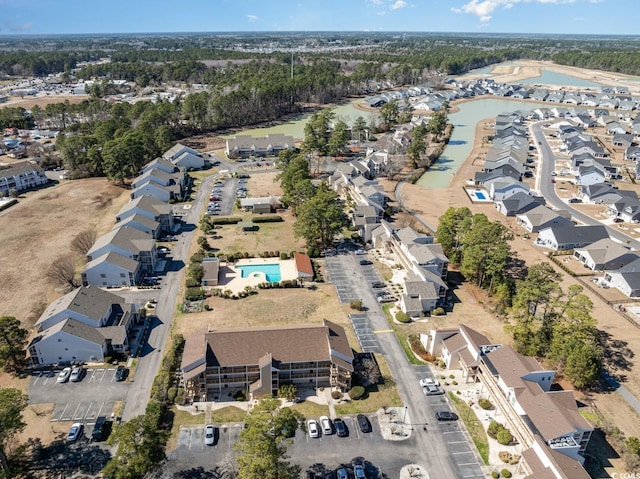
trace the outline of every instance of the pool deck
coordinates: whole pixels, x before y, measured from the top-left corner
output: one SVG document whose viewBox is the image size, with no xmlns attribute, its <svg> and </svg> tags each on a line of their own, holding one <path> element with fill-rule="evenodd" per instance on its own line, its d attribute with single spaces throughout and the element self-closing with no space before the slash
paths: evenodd
<svg viewBox="0 0 640 479">
<path fill-rule="evenodd" d="M 489 198 L 489 192 L 485 189 L 474 187 L 464 187 L 465 191 L 472 203 L 490 203 L 494 202 Z M 478 197 L 478 193 L 483 197 Z"/>
<path fill-rule="evenodd" d="M 239 260 L 233 264 L 226 263 L 221 266 L 219 276 L 219 283 L 215 288 L 225 290 L 229 290 L 234 294 L 244 291 L 247 286 L 254 288 L 259 284 L 267 281 L 265 274 L 260 272 L 252 272 L 249 277 L 243 278 L 242 271 L 236 267 L 241 266 L 268 264 L 280 264 L 280 270 L 281 280 L 290 280 L 297 279 L 297 271 L 294 259 L 283 260 L 276 258 L 249 258 Z"/>
</svg>

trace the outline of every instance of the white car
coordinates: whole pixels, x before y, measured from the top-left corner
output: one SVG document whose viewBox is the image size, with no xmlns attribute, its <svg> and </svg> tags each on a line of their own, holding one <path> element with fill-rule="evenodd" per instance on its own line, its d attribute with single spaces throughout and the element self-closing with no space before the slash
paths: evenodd
<svg viewBox="0 0 640 479">
<path fill-rule="evenodd" d="M 307 423 L 307 429 L 310 437 L 313 438 L 319 438 L 320 436 L 320 432 L 317 421 L 313 420 L 315 419 L 310 419 Z"/>
<path fill-rule="evenodd" d="M 322 429 L 323 434 L 328 435 L 334 434 L 333 433 L 333 425 L 329 417 L 325 416 L 321 416 L 320 418 L 320 422 Z"/>
<path fill-rule="evenodd" d="M 71 427 L 68 433 L 67 438 L 67 442 L 74 442 L 78 440 L 81 435 L 83 428 L 83 424 L 81 423 L 74 423 Z"/>
<path fill-rule="evenodd" d="M 439 381 L 431 378 L 422 378 L 419 383 L 421 387 L 424 387 L 432 385 L 435 386 L 440 386 L 440 385 Z"/>
<path fill-rule="evenodd" d="M 69 380 L 72 370 L 70 367 L 65 367 L 59 374 L 57 378 L 57 382 L 60 383 L 65 383 Z"/>
<path fill-rule="evenodd" d="M 213 446 L 214 444 L 215 432 L 215 427 L 212 425 L 206 425 L 205 428 L 205 445 L 209 446 Z"/>
<path fill-rule="evenodd" d="M 74 367 L 71 373 L 69 378 L 71 382 L 76 382 L 80 381 L 83 377 L 85 372 L 85 369 L 81 366 L 76 366 L 78 367 Z"/>
</svg>

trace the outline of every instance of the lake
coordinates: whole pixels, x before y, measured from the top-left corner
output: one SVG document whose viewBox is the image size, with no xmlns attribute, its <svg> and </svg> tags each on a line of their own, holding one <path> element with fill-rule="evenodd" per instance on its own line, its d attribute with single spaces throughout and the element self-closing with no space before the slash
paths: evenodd
<svg viewBox="0 0 640 479">
<path fill-rule="evenodd" d="M 603 84 L 553 71 L 543 69 L 541 72 L 541 76 L 534 77 L 516 82 L 524 85 L 532 85 L 537 84 L 544 85 L 569 86 L 579 88 L 591 88 L 599 90 Z"/>
<path fill-rule="evenodd" d="M 472 151 L 476 126 L 479 121 L 496 116 L 501 113 L 519 110 L 528 111 L 540 107 L 549 107 L 549 103 L 526 102 L 496 98 L 482 98 L 480 99 L 459 104 L 458 111 L 449 115 L 449 121 L 454 127 L 449 143 L 440 157 L 418 181 L 417 185 L 432 189 L 447 188 L 454 174 L 464 162 Z"/>
</svg>

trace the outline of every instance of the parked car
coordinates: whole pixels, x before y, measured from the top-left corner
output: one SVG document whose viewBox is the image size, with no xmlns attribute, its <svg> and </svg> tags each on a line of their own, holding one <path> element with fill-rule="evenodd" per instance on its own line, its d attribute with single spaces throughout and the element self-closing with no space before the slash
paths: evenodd
<svg viewBox="0 0 640 479">
<path fill-rule="evenodd" d="M 355 254 L 358 255 L 365 255 L 366 253 L 366 251 L 362 249 L 359 249 L 355 251 Z"/>
<path fill-rule="evenodd" d="M 358 414 L 356 419 L 357 419 L 358 426 L 362 433 L 370 433 L 372 429 L 371 424 L 368 418 L 363 414 Z"/>
<path fill-rule="evenodd" d="M 360 465 L 355 465 L 354 468 L 354 473 L 355 479 L 366 479 L 366 475 L 364 470 L 364 466 Z"/>
<path fill-rule="evenodd" d="M 116 371 L 114 375 L 114 380 L 118 382 L 124 381 L 126 379 L 127 373 L 127 368 L 126 368 L 120 364 L 116 369 Z"/>
<path fill-rule="evenodd" d="M 430 378 L 424 378 L 419 381 L 421 387 L 424 387 L 432 385 L 437 387 L 441 385 L 440 384 L 438 380 Z"/>
<path fill-rule="evenodd" d="M 454 413 L 449 411 L 438 411 L 440 412 L 436 412 L 435 416 L 438 421 L 456 421 L 459 419 L 457 414 Z"/>
<path fill-rule="evenodd" d="M 385 294 L 385 295 L 378 296 L 377 300 L 378 300 L 379 303 L 393 302 L 396 300 L 395 296 L 389 294 Z"/>
<path fill-rule="evenodd" d="M 333 433 L 333 425 L 331 419 L 327 416 L 321 416 L 320 418 L 320 422 L 322 429 L 323 434 L 328 435 L 334 434 Z"/>
<path fill-rule="evenodd" d="M 571 198 L 567 201 L 570 203 L 582 203 L 582 199 L 580 198 Z"/>
<path fill-rule="evenodd" d="M 386 285 L 386 283 L 381 281 L 375 281 L 371 283 L 371 286 L 374 288 L 384 288 Z"/>
<path fill-rule="evenodd" d="M 65 383 L 69 380 L 72 370 L 70 367 L 66 367 L 58 374 L 57 381 L 59 383 Z"/>
<path fill-rule="evenodd" d="M 106 422 L 106 416 L 98 416 L 92 430 L 91 437 L 91 441 L 100 441 L 103 435 Z"/>
<path fill-rule="evenodd" d="M 83 377 L 86 371 L 83 366 L 77 366 L 72 369 L 69 379 L 72 382 L 80 382 Z"/>
<path fill-rule="evenodd" d="M 205 445 L 209 446 L 213 446 L 214 444 L 215 432 L 215 427 L 210 424 L 205 426 Z"/>
<path fill-rule="evenodd" d="M 360 259 L 362 260 L 359 260 L 359 264 L 362 265 L 368 265 L 372 264 L 372 262 L 368 260 L 364 259 Z"/>
<path fill-rule="evenodd" d="M 83 429 L 83 424 L 81 423 L 74 423 L 71 427 L 68 433 L 67 438 L 67 442 L 73 442 L 77 441 L 80 437 Z"/>
<path fill-rule="evenodd" d="M 348 477 L 346 469 L 342 468 L 341 468 L 337 470 L 337 479 L 348 479 Z"/>
<path fill-rule="evenodd" d="M 441 395 L 444 394 L 444 391 L 438 387 L 434 385 L 429 385 L 424 387 L 423 388 L 423 393 L 427 396 Z"/>
<path fill-rule="evenodd" d="M 336 433 L 338 437 L 347 437 L 348 435 L 348 430 L 343 420 L 339 418 L 336 418 L 333 422 L 336 432 Z"/>
<path fill-rule="evenodd" d="M 309 419 L 307 423 L 307 429 L 310 437 L 313 438 L 319 438 L 320 436 L 320 432 L 317 421 L 313 420 L 315 419 Z"/>
</svg>

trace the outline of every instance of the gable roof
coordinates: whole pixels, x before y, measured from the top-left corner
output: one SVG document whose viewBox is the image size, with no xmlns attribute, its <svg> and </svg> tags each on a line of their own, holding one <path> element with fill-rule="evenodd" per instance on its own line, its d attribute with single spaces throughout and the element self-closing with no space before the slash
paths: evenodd
<svg viewBox="0 0 640 479">
<path fill-rule="evenodd" d="M 53 325 L 40 333 L 41 340 L 59 332 L 63 332 L 101 346 L 105 343 L 105 337 L 100 332 L 100 328 L 95 328 L 71 318 L 68 318 Z"/>
<path fill-rule="evenodd" d="M 556 241 L 559 245 L 566 244 L 586 244 L 593 243 L 601 239 L 610 237 L 604 225 L 584 225 L 578 226 L 572 223 L 555 225 L 542 231 L 541 234 L 545 231 L 551 230 L 551 232 Z"/>
<path fill-rule="evenodd" d="M 113 304 L 124 304 L 125 300 L 121 297 L 117 295 L 93 286 L 82 286 L 70 292 L 54 301 L 49 304 L 36 323 L 36 326 L 49 318 L 64 311 L 69 310 L 86 317 L 91 318 L 97 321 L 105 315 L 111 308 Z"/>
<path fill-rule="evenodd" d="M 294 257 L 296 268 L 299 273 L 304 273 L 313 276 L 314 272 L 313 273 L 313 268 L 310 257 L 308 255 L 297 252 L 294 252 Z"/>
<path fill-rule="evenodd" d="M 136 254 L 142 251 L 150 251 L 154 248 L 155 242 L 151 235 L 131 227 L 123 226 L 104 235 L 98 238 L 92 247 L 87 253 L 87 256 L 92 256 L 92 253 L 110 245 L 117 247 L 129 252 Z"/>
</svg>

